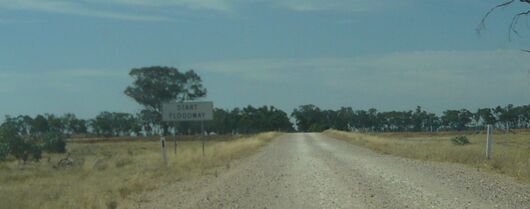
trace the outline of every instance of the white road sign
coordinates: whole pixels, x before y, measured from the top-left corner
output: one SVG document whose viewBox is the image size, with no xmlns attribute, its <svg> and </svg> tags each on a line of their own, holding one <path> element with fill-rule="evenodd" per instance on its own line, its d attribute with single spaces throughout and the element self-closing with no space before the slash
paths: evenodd
<svg viewBox="0 0 530 209">
<path fill-rule="evenodd" d="M 213 120 L 213 102 L 169 102 L 171 103 L 166 103 L 162 105 L 162 117 L 163 121 L 204 121 Z"/>
</svg>

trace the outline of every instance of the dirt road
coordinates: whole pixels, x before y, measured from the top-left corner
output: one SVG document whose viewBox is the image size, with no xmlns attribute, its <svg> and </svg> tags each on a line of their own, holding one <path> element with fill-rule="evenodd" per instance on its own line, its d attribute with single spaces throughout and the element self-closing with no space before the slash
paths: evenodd
<svg viewBox="0 0 530 209">
<path fill-rule="evenodd" d="M 251 157 L 234 163 L 218 171 L 192 181 L 177 182 L 160 191 L 152 192 L 137 208 L 251 208 L 262 209 L 313 208 L 451 208 L 530 208 L 530 187 L 516 182 L 508 177 L 482 172 L 475 169 L 459 165 L 444 163 L 425 162 L 378 154 L 366 149 L 338 140 L 318 134 L 289 134 L 281 137 Z"/>
</svg>

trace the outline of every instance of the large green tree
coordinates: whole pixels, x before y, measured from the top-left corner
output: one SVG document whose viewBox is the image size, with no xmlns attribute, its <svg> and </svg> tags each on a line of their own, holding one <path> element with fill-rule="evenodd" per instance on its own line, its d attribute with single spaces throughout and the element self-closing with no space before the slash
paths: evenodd
<svg viewBox="0 0 530 209">
<path fill-rule="evenodd" d="M 131 70 L 129 74 L 134 80 L 132 84 L 126 88 L 124 93 L 143 106 L 149 112 L 155 116 L 154 120 L 159 124 L 162 124 L 161 117 L 161 107 L 163 103 L 171 101 L 177 101 L 192 100 L 206 96 L 207 90 L 203 87 L 201 77 L 192 70 L 184 72 L 179 71 L 177 68 L 169 67 L 154 66 L 152 67 L 135 68 Z M 167 128 L 164 124 L 163 131 L 167 132 Z"/>
</svg>

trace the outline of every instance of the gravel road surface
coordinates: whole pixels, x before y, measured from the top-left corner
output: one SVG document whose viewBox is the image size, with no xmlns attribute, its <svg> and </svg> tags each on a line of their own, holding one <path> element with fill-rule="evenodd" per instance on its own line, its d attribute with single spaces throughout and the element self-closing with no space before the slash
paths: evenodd
<svg viewBox="0 0 530 209">
<path fill-rule="evenodd" d="M 221 208 L 266 209 L 355 208 L 363 209 L 380 208 L 475 208 L 479 209 L 494 208 L 513 208 L 530 209 L 530 186 L 518 183 L 510 177 L 479 171 L 469 167 L 454 164 L 420 161 L 385 155 L 316 133 L 288 134 L 276 139 L 253 156 L 233 162 L 229 165 L 212 171 L 207 175 L 193 180 L 174 183 L 160 190 L 147 194 L 137 206 L 139 208 L 153 208 L 214 209 Z"/>
</svg>

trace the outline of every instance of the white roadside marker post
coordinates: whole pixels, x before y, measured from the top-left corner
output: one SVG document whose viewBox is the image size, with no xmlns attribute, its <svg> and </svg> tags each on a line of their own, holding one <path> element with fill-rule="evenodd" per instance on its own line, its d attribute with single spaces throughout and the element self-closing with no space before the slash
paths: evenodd
<svg viewBox="0 0 530 209">
<path fill-rule="evenodd" d="M 200 137 L 202 138 L 202 154 L 204 158 L 205 156 L 205 136 L 206 138 L 204 131 L 204 121 L 201 121 L 201 133 Z"/>
<path fill-rule="evenodd" d="M 168 163 L 167 161 L 167 157 L 165 142 L 165 137 L 163 136 L 161 136 L 160 141 L 161 143 L 162 155 L 163 164 L 166 168 Z"/>
<path fill-rule="evenodd" d="M 177 135 L 176 137 L 177 133 L 176 122 L 173 122 L 174 128 L 174 134 L 173 132 L 174 136 L 173 134 L 174 140 L 174 153 L 176 156 L 177 152 Z"/>
<path fill-rule="evenodd" d="M 487 125 L 487 135 L 486 152 L 486 157 L 488 160 L 491 159 L 492 155 L 492 147 L 493 141 L 492 136 L 492 125 Z"/>
</svg>

